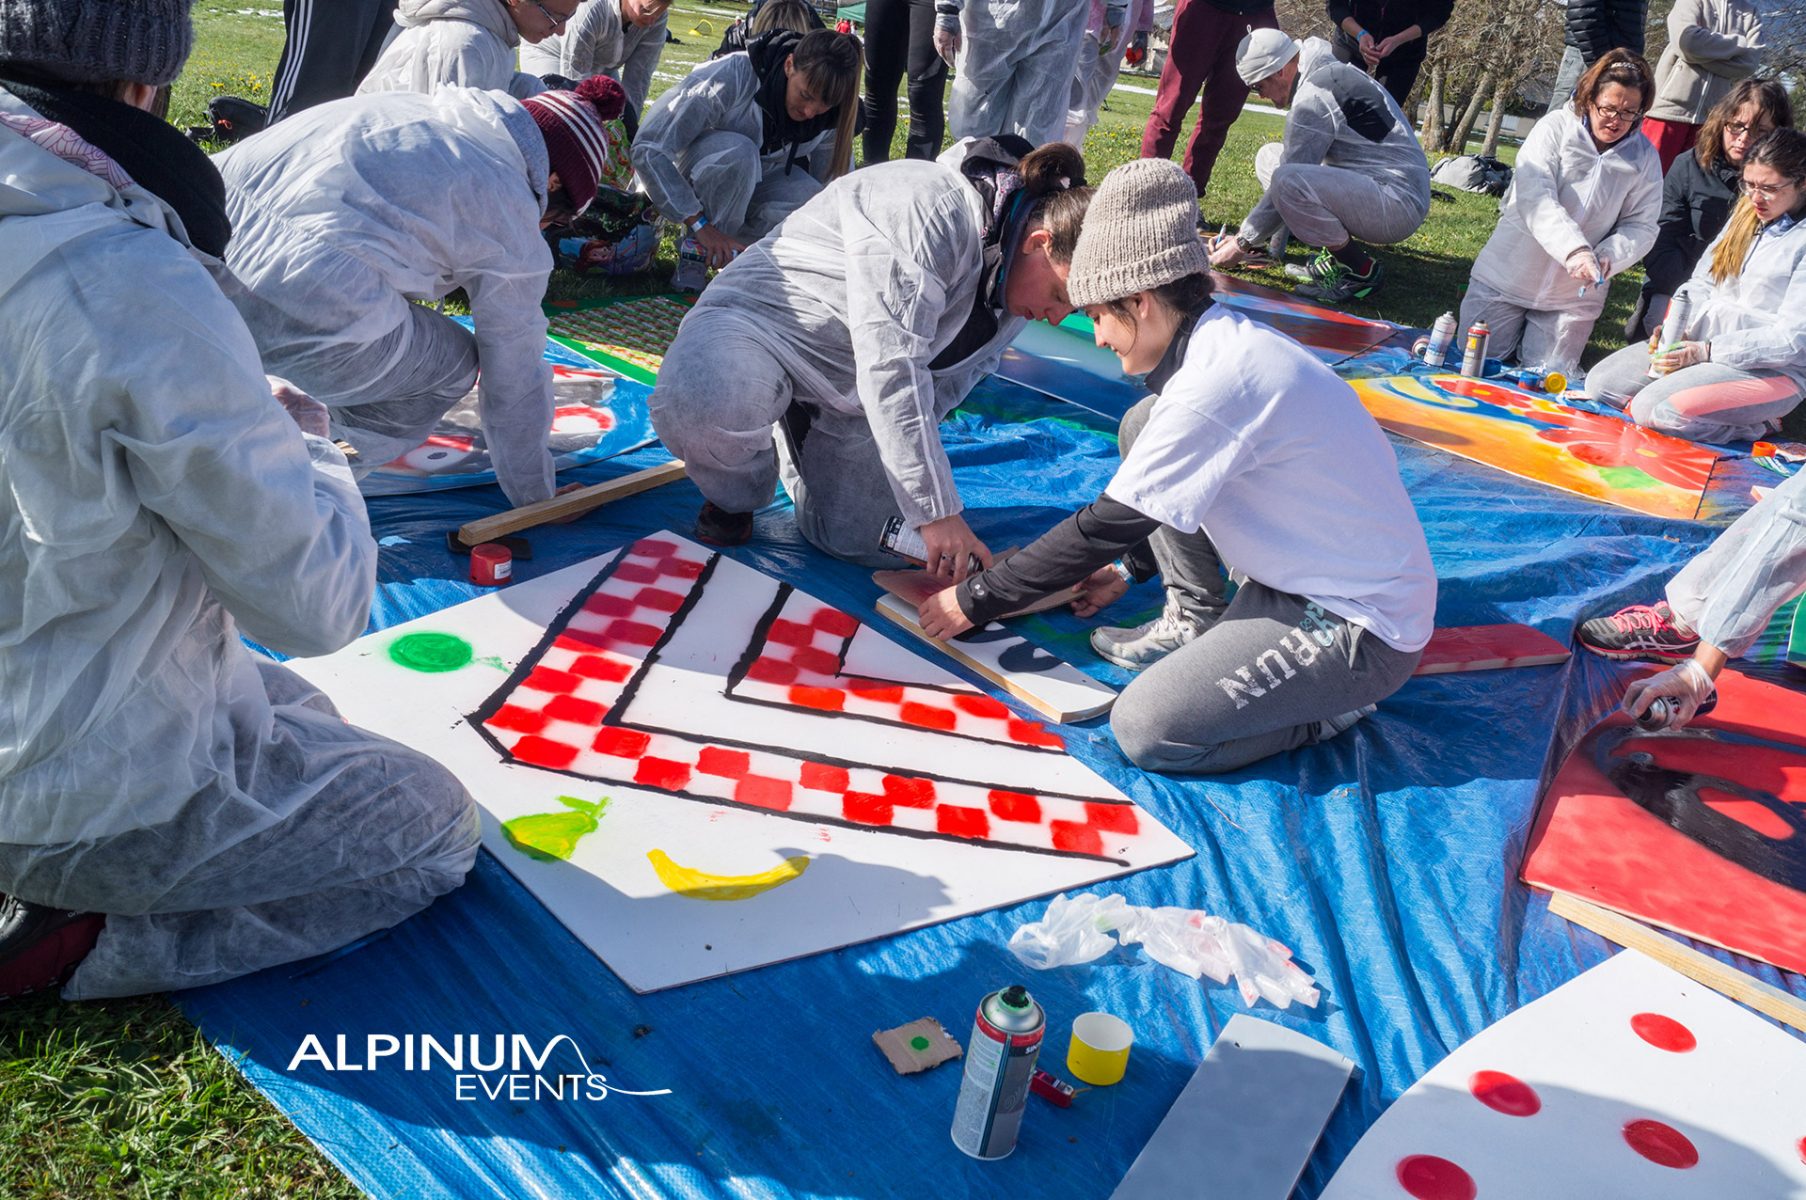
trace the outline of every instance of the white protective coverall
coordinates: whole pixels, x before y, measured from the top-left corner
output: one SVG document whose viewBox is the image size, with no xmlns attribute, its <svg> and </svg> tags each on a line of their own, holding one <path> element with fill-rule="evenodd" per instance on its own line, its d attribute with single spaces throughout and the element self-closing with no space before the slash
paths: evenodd
<svg viewBox="0 0 1806 1200">
<path fill-rule="evenodd" d="M 272 398 L 252 340 L 168 207 L 137 183 L 118 186 L 20 135 L 41 117 L 0 89 L 0 559 L 0 890 L 33 903 L 108 914 L 105 930 L 64 991 L 75 1000 L 201 985 L 321 952 L 402 920 L 460 882 L 474 857 L 479 832 L 473 804 L 452 775 L 423 755 L 346 724 L 323 696 L 287 670 L 246 650 L 239 632 L 286 654 L 330 653 L 362 633 L 378 556 L 344 459 L 328 440 L 305 436 Z"/>
<path fill-rule="evenodd" d="M 1283 227 L 1305 244 L 1339 248 L 1353 238 L 1375 245 L 1391 245 L 1414 235 L 1427 216 L 1430 200 L 1429 166 L 1410 122 L 1384 87 L 1365 72 L 1335 59 L 1331 45 L 1322 38 L 1306 38 L 1300 45 L 1298 79 L 1280 143 L 1263 144 L 1256 154 L 1256 173 L 1264 194 L 1240 227 L 1240 237 L 1251 243 L 1266 242 Z"/>
<path fill-rule="evenodd" d="M 234 231 L 225 260 L 242 288 L 227 287 L 256 340 L 268 371 L 291 381 L 334 410 L 334 433 L 357 447 L 362 474 L 421 444 L 451 406 L 478 384 L 481 422 L 502 489 L 515 506 L 550 497 L 554 471 L 546 443 L 554 408 L 550 368 L 544 360 L 546 320 L 540 307 L 553 261 L 539 230 L 549 172 L 544 140 L 526 109 L 503 93 L 446 87 L 430 95 L 401 93 L 354 97 L 311 108 L 218 155 Z M 435 301 L 462 287 L 468 296 L 476 334 L 412 301 Z"/>
<path fill-rule="evenodd" d="M 1103 0 L 1089 0 L 1089 14 L 1077 59 L 1070 95 L 1070 104 L 1062 140 L 1082 151 L 1085 137 L 1098 122 L 1101 108 L 1117 81 L 1130 42 L 1137 34 L 1150 32 L 1153 27 L 1154 0 L 1134 0 L 1128 12 Z M 1100 50 L 1106 29 L 1115 29 L 1115 45 L 1108 51 Z"/>
<path fill-rule="evenodd" d="M 995 332 L 959 361 L 931 367 L 974 315 L 983 267 L 984 206 L 975 188 L 947 161 L 902 160 L 873 165 L 841 177 L 716 276 L 683 323 L 660 372 L 650 405 L 655 430 L 707 498 L 728 511 L 751 512 L 770 502 L 781 469 L 802 533 L 816 546 L 843 559 L 882 566 L 896 561 L 877 550 L 884 523 L 899 513 L 914 527 L 963 511 L 937 425 L 994 366 L 1026 321 L 995 309 Z M 796 401 L 812 421 L 799 453 L 789 433 L 773 429 Z"/>
<path fill-rule="evenodd" d="M 540 77 L 515 69 L 516 48 L 522 39 L 502 0 L 400 0 L 394 15 L 399 28 L 359 86 L 358 94 L 394 91 L 429 93 L 445 85 L 504 91 L 523 99 L 546 89 Z"/>
<path fill-rule="evenodd" d="M 1516 350 L 1519 363 L 1573 375 L 1608 294 L 1604 286 L 1582 287 L 1567 272 L 1565 261 L 1576 250 L 1590 248 L 1614 276 L 1636 264 L 1655 243 L 1663 182 L 1656 148 L 1634 129 L 1603 150 L 1597 147 L 1585 121 L 1566 102 L 1539 119 L 1521 147 L 1497 227 L 1475 261 L 1460 312 L 1460 326 L 1464 331 L 1483 318 L 1490 328 L 1489 354 L 1501 358 Z"/>
<path fill-rule="evenodd" d="M 635 113 L 644 113 L 651 82 L 667 39 L 669 10 L 650 26 L 642 27 L 623 21 L 620 0 L 584 0 L 562 33 L 556 33 L 536 43 L 523 43 L 518 50 L 521 69 L 536 76 L 555 74 L 577 81 L 595 74 L 605 74 L 619 81 Z"/>
<path fill-rule="evenodd" d="M 700 212 L 724 233 L 746 240 L 758 239 L 817 192 L 831 167 L 832 130 L 796 147 L 793 164 L 789 145 L 763 155 L 764 114 L 757 101 L 760 79 L 747 52 L 737 52 L 703 63 L 658 98 L 644 117 L 630 153 L 637 180 L 667 219 L 680 223 Z"/>
<path fill-rule="evenodd" d="M 1015 133 L 1036 147 L 1059 139 L 1064 131 L 1076 66 L 1089 11 L 1089 0 L 937 0 L 937 13 L 953 7 L 961 11 L 961 43 L 948 102 L 947 125 L 953 141 Z M 1115 24 L 1120 26 L 1128 0 L 1106 0 Z"/>
</svg>

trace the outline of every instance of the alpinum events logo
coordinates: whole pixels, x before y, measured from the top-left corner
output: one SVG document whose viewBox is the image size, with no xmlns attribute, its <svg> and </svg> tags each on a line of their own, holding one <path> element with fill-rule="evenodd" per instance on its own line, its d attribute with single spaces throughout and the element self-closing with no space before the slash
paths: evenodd
<svg viewBox="0 0 1806 1200">
<path fill-rule="evenodd" d="M 307 1063 L 333 1073 L 383 1070 L 440 1074 L 450 1080 L 458 1101 L 601 1101 L 612 1095 L 650 1097 L 672 1094 L 670 1089 L 628 1090 L 611 1083 L 601 1072 L 592 1068 L 579 1045 L 569 1036 L 561 1033 L 538 1045 L 525 1034 L 458 1034 L 443 1038 L 431 1034 L 365 1034 L 360 1047 L 355 1038 L 336 1034 L 330 1051 L 317 1034 L 306 1034 L 286 1068 L 292 1073 Z"/>
</svg>

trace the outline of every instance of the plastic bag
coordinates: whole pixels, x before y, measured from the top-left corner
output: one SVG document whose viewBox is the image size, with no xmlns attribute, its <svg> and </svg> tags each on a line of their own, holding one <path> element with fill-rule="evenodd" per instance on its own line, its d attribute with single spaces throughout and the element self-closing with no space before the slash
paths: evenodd
<svg viewBox="0 0 1806 1200">
<path fill-rule="evenodd" d="M 1289 947 L 1250 928 L 1201 911 L 1172 907 L 1154 908 L 1128 905 L 1120 896 L 1102 897 L 1088 893 L 1072 897 L 1055 897 L 1041 921 L 1023 925 L 1010 937 L 1009 948 L 1023 964 L 1040 969 L 1093 961 L 1113 947 L 1105 932 L 1114 932 L 1123 946 L 1139 943 L 1148 958 L 1195 978 L 1206 976 L 1221 984 L 1235 979 L 1245 1005 L 1252 1006 L 1263 998 L 1282 1010 L 1295 1002 L 1315 1008 L 1320 994 L 1310 975 L 1292 962 Z"/>
</svg>

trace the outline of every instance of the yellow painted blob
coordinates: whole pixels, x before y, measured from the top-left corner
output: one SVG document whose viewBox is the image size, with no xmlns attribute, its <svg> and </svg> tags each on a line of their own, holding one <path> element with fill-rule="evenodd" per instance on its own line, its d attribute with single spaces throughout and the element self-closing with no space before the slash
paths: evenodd
<svg viewBox="0 0 1806 1200">
<path fill-rule="evenodd" d="M 787 858 L 782 865 L 761 873 L 736 876 L 710 874 L 677 864 L 661 849 L 652 849 L 647 856 L 661 882 L 675 893 L 691 898 L 712 901 L 734 901 L 747 899 L 780 886 L 802 876 L 809 863 L 809 857 L 800 855 Z"/>
</svg>

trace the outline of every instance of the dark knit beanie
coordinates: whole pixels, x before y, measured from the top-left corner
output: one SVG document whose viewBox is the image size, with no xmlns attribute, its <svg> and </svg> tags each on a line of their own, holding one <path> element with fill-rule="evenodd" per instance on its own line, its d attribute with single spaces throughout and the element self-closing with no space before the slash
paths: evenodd
<svg viewBox="0 0 1806 1200">
<path fill-rule="evenodd" d="M 540 130 L 545 141 L 551 171 L 558 176 L 563 191 L 573 211 L 581 211 L 594 198 L 600 180 L 618 175 L 619 167 L 610 159 L 624 154 L 625 146 L 617 148 L 618 135 L 606 127 L 620 116 L 625 106 L 625 94 L 618 82 L 601 74 L 583 80 L 573 91 L 546 91 L 521 101 Z"/>
<path fill-rule="evenodd" d="M 191 0 L 0 0 L 0 62 L 27 65 L 55 78 L 77 83 L 122 81 L 160 86 L 173 82 L 192 49 Z"/>
</svg>

